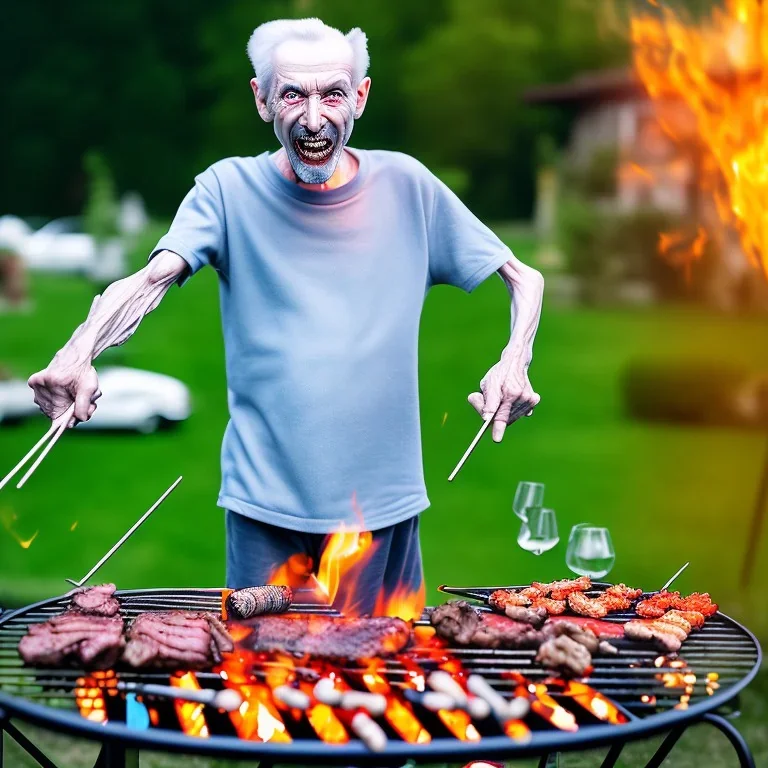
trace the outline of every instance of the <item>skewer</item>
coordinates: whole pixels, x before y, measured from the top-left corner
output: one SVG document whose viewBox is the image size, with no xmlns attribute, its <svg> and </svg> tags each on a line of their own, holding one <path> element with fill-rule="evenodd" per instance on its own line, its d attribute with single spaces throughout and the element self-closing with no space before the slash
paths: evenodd
<svg viewBox="0 0 768 768">
<path fill-rule="evenodd" d="M 494 413 L 491 417 L 484 421 L 481 427 L 465 452 L 454 469 L 448 477 L 448 481 L 451 483 L 473 451 L 479 441 L 492 422 L 496 414 Z"/>
<path fill-rule="evenodd" d="M 194 702 L 212 706 L 230 712 L 237 710 L 243 704 L 243 698 L 238 692 L 232 689 L 215 690 L 209 689 L 193 690 L 155 684 L 148 684 L 119 681 L 117 685 L 118 690 L 144 695 L 168 698 Z"/>
<path fill-rule="evenodd" d="M 671 585 L 682 573 L 689 565 L 691 563 L 687 562 L 664 584 L 660 591 L 667 590 Z"/>
<path fill-rule="evenodd" d="M 65 580 L 76 587 L 80 587 L 92 577 L 101 567 L 125 542 L 161 504 L 179 484 L 183 478 L 180 475 L 176 480 L 162 495 L 137 521 L 79 582 L 68 579 Z"/>
<path fill-rule="evenodd" d="M 74 403 L 68 410 L 52 422 L 48 430 L 14 468 L 0 482 L 1 490 L 25 465 L 44 444 L 50 438 L 49 442 L 16 486 L 18 490 L 23 486 L 65 431 L 74 411 Z"/>
</svg>

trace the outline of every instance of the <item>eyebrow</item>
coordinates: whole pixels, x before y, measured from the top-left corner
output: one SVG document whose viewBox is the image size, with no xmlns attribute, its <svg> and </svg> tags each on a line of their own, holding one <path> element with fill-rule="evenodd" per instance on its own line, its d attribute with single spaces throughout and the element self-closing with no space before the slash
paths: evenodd
<svg viewBox="0 0 768 768">
<path fill-rule="evenodd" d="M 338 80 L 326 86 L 322 90 L 324 94 L 332 90 L 340 90 L 346 93 L 350 90 L 347 82 L 343 80 Z"/>
<path fill-rule="evenodd" d="M 281 97 L 290 91 L 295 91 L 303 95 L 306 95 L 304 88 L 295 83 L 287 83 L 280 87 L 280 93 Z"/>
</svg>

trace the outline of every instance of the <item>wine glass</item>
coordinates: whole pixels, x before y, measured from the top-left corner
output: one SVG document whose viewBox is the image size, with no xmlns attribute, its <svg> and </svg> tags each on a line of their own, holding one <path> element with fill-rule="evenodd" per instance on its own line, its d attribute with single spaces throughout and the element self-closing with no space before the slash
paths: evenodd
<svg viewBox="0 0 768 768">
<path fill-rule="evenodd" d="M 555 510 L 538 506 L 526 508 L 526 520 L 522 523 L 518 539 L 518 545 L 525 550 L 538 555 L 553 548 L 559 541 Z"/>
<path fill-rule="evenodd" d="M 540 483 L 522 481 L 518 484 L 513 502 L 513 512 L 522 520 L 526 520 L 526 509 L 530 507 L 541 507 L 543 503 L 545 486 Z"/>
<path fill-rule="evenodd" d="M 575 573 L 597 579 L 604 577 L 611 571 L 615 561 L 615 552 L 610 534 L 607 528 L 585 523 L 573 526 L 569 538 L 566 555 L 566 563 L 569 569 Z"/>
</svg>

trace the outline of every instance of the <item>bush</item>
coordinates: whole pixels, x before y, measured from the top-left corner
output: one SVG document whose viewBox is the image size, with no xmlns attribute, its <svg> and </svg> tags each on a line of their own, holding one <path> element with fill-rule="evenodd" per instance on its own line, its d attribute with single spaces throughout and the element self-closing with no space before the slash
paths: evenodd
<svg viewBox="0 0 768 768">
<path fill-rule="evenodd" d="M 715 361 L 642 360 L 630 363 L 624 371 L 621 383 L 623 401 L 628 415 L 636 419 L 677 423 L 729 426 L 768 426 L 768 375 L 754 373 L 744 368 Z"/>
</svg>

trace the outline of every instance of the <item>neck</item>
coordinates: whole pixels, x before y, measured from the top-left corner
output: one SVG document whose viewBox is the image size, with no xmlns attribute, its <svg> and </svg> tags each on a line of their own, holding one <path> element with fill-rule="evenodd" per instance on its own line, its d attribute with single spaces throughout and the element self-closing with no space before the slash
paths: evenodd
<svg viewBox="0 0 768 768">
<path fill-rule="evenodd" d="M 316 191 L 329 191 L 342 186 L 352 180 L 357 175 L 359 163 L 352 153 L 344 149 L 336 169 L 333 174 L 326 182 L 318 184 L 305 183 L 299 180 L 292 168 L 285 149 L 281 148 L 273 157 L 279 171 L 284 177 L 304 188 Z"/>
</svg>

